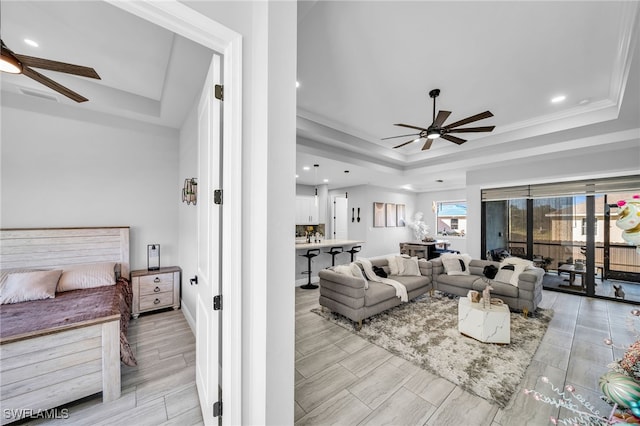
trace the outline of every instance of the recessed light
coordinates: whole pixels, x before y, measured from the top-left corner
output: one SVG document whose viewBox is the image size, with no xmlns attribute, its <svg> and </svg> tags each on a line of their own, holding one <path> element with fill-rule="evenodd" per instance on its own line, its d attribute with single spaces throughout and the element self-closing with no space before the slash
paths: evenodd
<svg viewBox="0 0 640 426">
<path fill-rule="evenodd" d="M 26 37 L 23 41 L 28 45 L 34 47 L 39 47 L 39 44 L 35 41 L 31 39 L 27 38 Z"/>
<path fill-rule="evenodd" d="M 551 100 L 552 103 L 558 103 L 563 101 L 567 98 L 566 97 L 565 95 L 560 95 L 553 97 Z"/>
<path fill-rule="evenodd" d="M 311 169 L 310 168 L 309 166 L 305 166 L 304 165 L 303 170 L 307 171 Z"/>
<path fill-rule="evenodd" d="M 299 175 L 297 174 L 294 176 L 297 178 L 299 178 Z"/>
<path fill-rule="evenodd" d="M 330 181 L 327 179 L 323 179 L 324 184 L 325 183 L 328 183 Z"/>
<path fill-rule="evenodd" d="M 296 81 L 296 88 L 299 88 L 300 86 L 300 85 L 299 81 Z"/>
</svg>

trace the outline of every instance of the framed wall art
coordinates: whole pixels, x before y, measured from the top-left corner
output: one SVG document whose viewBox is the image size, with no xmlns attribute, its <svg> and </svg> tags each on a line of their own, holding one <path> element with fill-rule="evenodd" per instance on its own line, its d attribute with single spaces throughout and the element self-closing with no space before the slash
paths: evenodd
<svg viewBox="0 0 640 426">
<path fill-rule="evenodd" d="M 380 203 L 374 202 L 374 227 L 384 227 L 385 225 L 385 205 L 384 203 Z"/>
<path fill-rule="evenodd" d="M 406 223 L 405 220 L 405 205 L 403 204 L 396 204 L 396 218 L 397 222 L 396 222 L 398 227 L 404 227 Z"/>
<path fill-rule="evenodd" d="M 391 203 L 387 203 L 386 206 L 386 226 L 389 227 L 396 227 L 396 204 Z"/>
</svg>

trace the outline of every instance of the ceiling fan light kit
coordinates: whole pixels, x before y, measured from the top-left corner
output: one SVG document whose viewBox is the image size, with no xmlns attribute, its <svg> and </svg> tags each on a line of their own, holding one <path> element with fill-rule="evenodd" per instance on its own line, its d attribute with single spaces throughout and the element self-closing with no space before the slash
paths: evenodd
<svg viewBox="0 0 640 426">
<path fill-rule="evenodd" d="M 447 126 L 443 125 L 451 113 L 450 111 L 440 110 L 436 117 L 436 99 L 440 93 L 440 89 L 434 89 L 429 92 L 429 96 L 433 99 L 433 119 L 431 124 L 427 128 L 399 123 L 393 125 L 413 129 L 421 131 L 419 133 L 382 138 L 382 140 L 411 136 L 418 136 L 418 137 L 393 147 L 395 149 L 427 138 L 421 150 L 428 150 L 435 139 L 441 138 L 459 145 L 467 141 L 464 139 L 449 134 L 451 133 L 464 133 L 491 132 L 496 126 L 489 126 L 465 128 L 458 128 L 458 127 L 469 123 L 494 116 L 489 110 L 466 118 L 458 121 Z"/>
<path fill-rule="evenodd" d="M 23 55 L 12 52 L 0 39 L 1 47 L 0 71 L 16 74 L 22 74 L 77 102 L 86 102 L 88 99 L 32 69 L 32 67 L 90 78 L 99 79 L 101 78 L 93 68 Z"/>
<path fill-rule="evenodd" d="M 22 72 L 22 64 L 18 61 L 16 57 L 6 50 L 5 49 L 3 44 L 2 46 L 0 62 L 0 71 L 14 74 L 18 74 Z"/>
</svg>

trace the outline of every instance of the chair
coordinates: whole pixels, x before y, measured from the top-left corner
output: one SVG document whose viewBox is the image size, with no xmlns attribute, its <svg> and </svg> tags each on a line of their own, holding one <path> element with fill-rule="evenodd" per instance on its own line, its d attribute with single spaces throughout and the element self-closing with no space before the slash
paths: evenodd
<svg viewBox="0 0 640 426">
<path fill-rule="evenodd" d="M 355 246 L 354 245 L 351 249 L 346 251 L 346 252 L 351 253 L 351 262 L 353 262 L 355 253 L 360 252 L 361 250 L 361 246 L 359 245 Z"/>
<path fill-rule="evenodd" d="M 301 273 L 304 274 L 308 274 L 308 283 L 300 287 L 303 289 L 317 289 L 319 285 L 311 284 L 311 273 L 312 275 L 311 263 L 312 259 L 320 254 L 320 249 L 310 249 L 304 254 L 299 255 L 308 259 L 308 270 Z"/>
<path fill-rule="evenodd" d="M 330 250 L 324 253 L 331 254 L 332 258 L 332 266 L 335 266 L 335 256 L 338 254 L 343 253 L 343 247 L 340 246 L 336 247 L 331 247 Z"/>
</svg>

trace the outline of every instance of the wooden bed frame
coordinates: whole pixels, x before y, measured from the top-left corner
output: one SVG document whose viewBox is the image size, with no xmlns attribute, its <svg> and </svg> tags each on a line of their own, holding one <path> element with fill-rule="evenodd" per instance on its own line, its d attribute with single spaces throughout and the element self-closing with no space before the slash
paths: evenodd
<svg viewBox="0 0 640 426">
<path fill-rule="evenodd" d="M 113 315 L 62 327 L 0 339 L 0 404 L 2 408 L 1 424 L 13 422 L 22 417 L 41 412 L 87 396 L 102 392 L 104 402 L 118 399 L 121 393 L 120 360 L 120 315 Z M 104 262 L 116 262 L 121 264 L 121 276 L 129 278 L 129 227 L 107 227 L 103 228 L 60 228 L 0 229 L 0 269 L 29 268 L 53 269 L 78 264 Z"/>
</svg>

